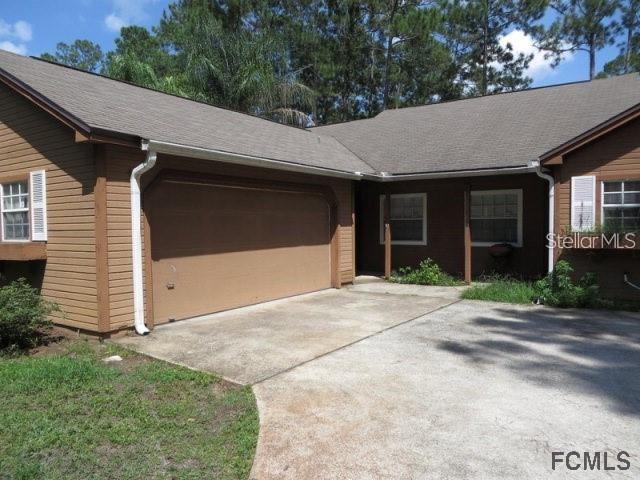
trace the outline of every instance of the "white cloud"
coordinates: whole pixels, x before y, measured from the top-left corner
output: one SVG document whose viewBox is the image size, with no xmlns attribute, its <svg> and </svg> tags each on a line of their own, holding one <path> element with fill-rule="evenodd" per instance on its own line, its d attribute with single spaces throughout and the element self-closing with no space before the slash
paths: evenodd
<svg viewBox="0 0 640 480">
<path fill-rule="evenodd" d="M 27 54 L 27 47 L 25 43 L 30 41 L 32 39 L 33 33 L 31 24 L 23 20 L 16 21 L 15 23 L 11 24 L 0 18 L 0 39 L 5 38 L 0 43 L 0 49 L 23 55 Z"/>
<path fill-rule="evenodd" d="M 120 32 L 121 28 L 128 25 L 128 22 L 125 22 L 125 20 L 113 13 L 108 15 L 105 19 L 105 24 L 109 30 L 116 32 Z"/>
<path fill-rule="evenodd" d="M 0 50 L 4 50 L 21 55 L 25 55 L 27 53 L 27 49 L 26 45 L 22 44 L 15 44 L 10 41 L 2 41 L 0 44 Z"/>
<path fill-rule="evenodd" d="M 112 0 L 113 7 L 113 11 L 105 17 L 104 22 L 108 29 L 114 31 L 119 32 L 122 27 L 127 26 L 135 22 L 143 22 L 148 18 L 148 14 L 146 12 L 146 7 L 150 4 L 155 2 L 157 0 Z"/>
<path fill-rule="evenodd" d="M 549 59 L 545 59 L 545 52 L 540 50 L 536 47 L 532 38 L 521 30 L 516 29 L 500 38 L 499 42 L 501 46 L 506 48 L 507 44 L 511 44 L 513 51 L 517 56 L 520 53 L 527 55 L 533 54 L 533 58 L 530 63 L 526 73 L 535 80 L 539 80 L 550 75 L 554 72 Z M 563 60 L 568 61 L 573 58 L 573 53 L 567 53 L 563 55 Z"/>
<path fill-rule="evenodd" d="M 14 35 L 21 40 L 27 42 L 32 39 L 32 26 L 26 21 L 21 20 L 14 23 L 14 27 L 13 25 Z"/>
</svg>

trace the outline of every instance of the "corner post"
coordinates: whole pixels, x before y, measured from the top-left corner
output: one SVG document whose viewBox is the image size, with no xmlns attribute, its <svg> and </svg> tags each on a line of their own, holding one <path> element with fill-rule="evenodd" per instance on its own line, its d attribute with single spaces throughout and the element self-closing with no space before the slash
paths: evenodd
<svg viewBox="0 0 640 480">
<path fill-rule="evenodd" d="M 464 192 L 464 279 L 465 283 L 470 284 L 472 272 L 471 265 L 471 256 L 472 252 L 471 245 L 470 216 L 470 208 L 471 204 L 470 191 L 470 186 L 466 184 Z"/>
<path fill-rule="evenodd" d="M 97 305 L 98 317 L 98 329 L 100 333 L 110 332 L 110 308 L 108 266 L 108 239 L 107 184 L 107 162 L 106 157 L 107 153 L 104 145 L 89 145 L 94 157 L 96 172 L 96 178 L 94 190 L 96 269 Z"/>
</svg>

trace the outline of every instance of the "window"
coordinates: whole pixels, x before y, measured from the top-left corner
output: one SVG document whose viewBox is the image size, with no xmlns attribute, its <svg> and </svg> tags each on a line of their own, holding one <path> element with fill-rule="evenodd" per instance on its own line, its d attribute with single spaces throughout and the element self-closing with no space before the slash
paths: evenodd
<svg viewBox="0 0 640 480">
<path fill-rule="evenodd" d="M 630 232 L 640 231 L 640 181 L 609 181 L 603 182 L 602 195 L 602 226 L 605 231 L 610 231 L 619 232 L 623 231 Z"/>
<path fill-rule="evenodd" d="M 392 244 L 417 245 L 426 245 L 426 193 L 419 193 L 417 194 L 398 194 L 390 196 L 390 216 L 389 221 L 391 229 Z M 384 203 L 385 195 L 380 195 L 380 243 L 384 244 Z"/>
<path fill-rule="evenodd" d="M 497 190 L 493 191 L 471 191 L 471 233 L 473 246 L 488 246 L 498 243 L 509 243 L 517 247 L 522 246 L 522 190 Z"/>
<path fill-rule="evenodd" d="M 2 184 L 2 237 L 4 241 L 20 241 L 29 240 L 29 190 L 27 181 L 22 181 Z"/>
</svg>

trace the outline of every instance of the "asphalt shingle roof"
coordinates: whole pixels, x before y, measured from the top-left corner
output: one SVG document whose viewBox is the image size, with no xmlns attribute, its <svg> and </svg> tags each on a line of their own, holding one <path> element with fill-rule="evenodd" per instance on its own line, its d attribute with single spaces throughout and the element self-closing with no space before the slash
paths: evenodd
<svg viewBox="0 0 640 480">
<path fill-rule="evenodd" d="M 640 79 L 636 73 L 607 79 L 548 87 L 409 108 L 385 111 L 374 118 L 314 128 L 314 132 L 333 136 L 378 171 L 400 174 L 525 166 L 545 153 L 640 103 Z"/>
<path fill-rule="evenodd" d="M 92 128 L 158 141 L 252 156 L 297 164 L 350 172 L 403 174 L 520 167 L 630 108 L 640 103 L 640 78 L 635 74 L 588 82 L 576 83 L 383 112 L 374 118 L 302 130 L 241 113 L 169 95 L 36 59 L 21 56 L 0 50 L 0 69 L 18 80 Z"/>
<path fill-rule="evenodd" d="M 371 168 L 331 136 L 322 136 L 315 132 L 286 126 L 249 115 L 212 106 L 169 95 L 32 58 L 17 55 L 0 50 L 0 68 L 88 125 L 94 128 L 131 135 L 145 139 L 174 143 L 187 146 L 218 150 L 299 164 L 351 172 L 372 172 Z"/>
</svg>

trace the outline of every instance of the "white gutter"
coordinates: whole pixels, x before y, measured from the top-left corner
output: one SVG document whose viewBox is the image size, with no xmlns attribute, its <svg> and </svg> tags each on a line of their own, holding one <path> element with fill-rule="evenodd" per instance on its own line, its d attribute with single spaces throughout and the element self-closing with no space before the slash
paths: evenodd
<svg viewBox="0 0 640 480">
<path fill-rule="evenodd" d="M 207 160 L 213 160 L 242 165 L 297 172 L 325 176 L 358 180 L 364 178 L 361 172 L 349 172 L 305 165 L 253 156 L 249 155 L 226 152 L 219 150 L 188 146 L 167 142 L 149 140 L 147 143 L 148 149 L 158 153 L 202 159 Z"/>
<path fill-rule="evenodd" d="M 628 273 L 624 273 L 623 278 L 624 282 L 630 286 L 638 290 L 640 290 L 640 286 L 637 285 L 628 280 Z"/>
<path fill-rule="evenodd" d="M 134 306 L 134 327 L 136 332 L 141 335 L 146 335 L 151 331 L 145 326 L 144 311 L 143 258 L 141 224 L 141 192 L 140 179 L 143 174 L 153 168 L 157 159 L 157 152 L 150 148 L 149 143 L 143 141 L 142 146 L 142 150 L 148 151 L 144 162 L 134 168 L 131 174 L 130 181 L 131 203 L 132 237 L 132 259 Z"/>
<path fill-rule="evenodd" d="M 555 192 L 555 181 L 553 177 L 547 173 L 543 172 L 542 167 L 539 161 L 533 161 L 532 164 L 535 168 L 536 174 L 541 178 L 547 180 L 549 185 L 548 188 L 548 224 L 549 224 L 547 237 L 552 238 L 554 231 L 554 216 L 555 204 L 554 200 Z M 548 248 L 548 272 L 551 273 L 554 268 L 554 248 Z"/>
<path fill-rule="evenodd" d="M 522 174 L 527 173 L 532 173 L 536 171 L 536 167 L 530 166 L 524 166 L 522 167 L 509 167 L 494 169 L 472 170 L 467 170 L 443 172 L 426 173 L 406 174 L 390 174 L 386 172 L 381 172 L 378 174 L 362 174 L 364 179 L 382 182 L 388 182 L 412 180 L 469 177 L 504 175 Z"/>
</svg>

